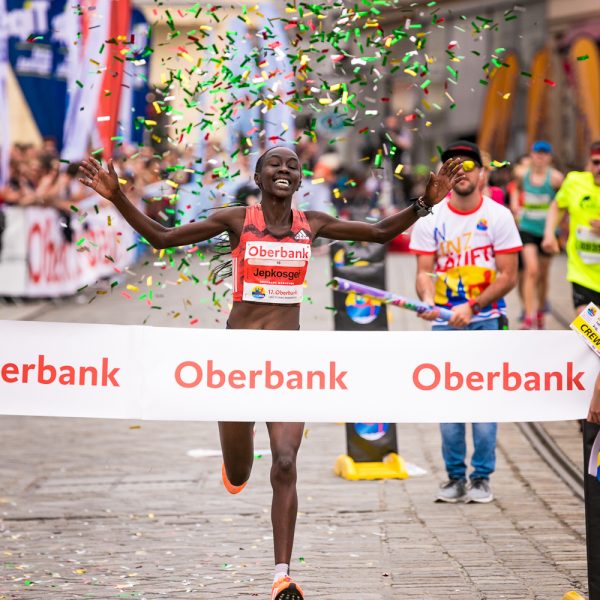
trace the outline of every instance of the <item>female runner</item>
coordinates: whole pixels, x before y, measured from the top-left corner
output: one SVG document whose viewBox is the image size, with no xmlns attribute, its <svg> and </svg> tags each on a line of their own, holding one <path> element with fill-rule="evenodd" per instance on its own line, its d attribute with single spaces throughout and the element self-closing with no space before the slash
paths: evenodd
<svg viewBox="0 0 600 600">
<path fill-rule="evenodd" d="M 249 207 L 232 207 L 215 210 L 206 220 L 172 228 L 162 226 L 136 208 L 121 190 L 112 160 L 106 170 L 93 158 L 83 162 L 81 182 L 112 202 L 132 227 L 157 249 L 196 244 L 228 231 L 232 250 L 233 268 L 233 307 L 226 327 L 237 329 L 298 330 L 304 283 L 312 241 L 319 235 L 328 239 L 386 243 L 410 227 L 419 217 L 427 215 L 463 177 L 461 159 L 452 159 L 444 163 L 437 175 L 431 174 L 425 193 L 409 207 L 374 224 L 339 220 L 323 212 L 292 209 L 292 197 L 301 186 L 301 166 L 296 152 L 285 147 L 272 147 L 257 160 L 254 178 L 262 197 L 260 204 Z M 271 600 L 303 600 L 301 587 L 291 579 L 289 572 L 298 504 L 296 485 L 296 457 L 303 435 L 304 423 L 267 423 L 272 453 L 271 483 L 273 491 L 271 514 L 274 540 L 275 573 Z M 223 457 L 222 477 L 226 489 L 233 494 L 239 493 L 249 480 L 254 456 L 253 438 L 254 422 L 219 422 L 219 428 Z"/>
</svg>

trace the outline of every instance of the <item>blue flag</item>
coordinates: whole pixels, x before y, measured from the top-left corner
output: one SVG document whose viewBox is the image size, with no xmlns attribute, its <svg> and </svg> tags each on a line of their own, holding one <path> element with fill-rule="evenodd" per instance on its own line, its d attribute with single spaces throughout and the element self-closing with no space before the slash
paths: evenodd
<svg viewBox="0 0 600 600">
<path fill-rule="evenodd" d="M 54 137 L 59 147 L 61 146 L 66 105 L 66 74 L 68 46 L 73 44 L 75 37 L 70 39 L 69 29 L 65 25 L 65 11 L 74 10 L 68 2 L 61 0 L 26 2 L 22 0 L 6 0 L 5 22 L 0 25 L 8 35 L 8 51 L 10 64 L 17 79 L 41 135 Z"/>
</svg>

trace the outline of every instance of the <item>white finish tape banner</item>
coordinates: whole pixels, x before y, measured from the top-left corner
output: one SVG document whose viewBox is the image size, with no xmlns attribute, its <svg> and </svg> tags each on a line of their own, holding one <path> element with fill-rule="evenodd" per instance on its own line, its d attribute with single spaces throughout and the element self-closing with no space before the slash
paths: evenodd
<svg viewBox="0 0 600 600">
<path fill-rule="evenodd" d="M 389 332 L 354 332 L 222 330 L 203 330 L 103 325 L 0 321 L 0 414 L 165 420 L 232 421 L 394 422 L 460 422 L 564 420 L 585 418 L 599 366 L 598 359 L 573 331 Z"/>
</svg>

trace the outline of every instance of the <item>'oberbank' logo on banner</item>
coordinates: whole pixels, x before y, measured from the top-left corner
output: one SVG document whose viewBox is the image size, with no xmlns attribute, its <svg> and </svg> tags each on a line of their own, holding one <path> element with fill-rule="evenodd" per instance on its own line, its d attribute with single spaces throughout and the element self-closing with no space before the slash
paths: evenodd
<svg viewBox="0 0 600 600">
<path fill-rule="evenodd" d="M 56 384 L 66 386 L 83 386 L 120 387 L 117 375 L 120 370 L 118 367 L 110 368 L 108 357 L 102 357 L 99 365 L 57 365 L 47 362 L 45 354 L 39 354 L 36 362 L 18 364 L 9 362 L 1 365 L 0 370 L 0 380 L 7 383 L 27 384 L 34 383 L 45 385 Z"/>
<path fill-rule="evenodd" d="M 239 369 L 227 370 L 216 368 L 213 360 L 208 360 L 204 367 L 193 361 L 184 361 L 177 366 L 174 374 L 176 383 L 183 388 L 194 388 L 203 384 L 210 389 L 230 388 L 235 389 L 265 389 L 274 390 L 285 388 L 292 390 L 348 390 L 345 380 L 349 371 L 338 371 L 336 361 L 329 361 L 328 369 L 320 370 L 292 370 L 286 371 L 274 369 L 271 361 L 266 360 L 262 369 Z"/>
<path fill-rule="evenodd" d="M 503 362 L 501 369 L 494 371 L 471 371 L 467 372 L 454 368 L 450 362 L 445 362 L 443 368 L 431 363 L 423 363 L 414 368 L 412 380 L 416 388 L 423 391 L 430 391 L 440 388 L 451 391 L 456 391 L 466 389 L 472 391 L 493 391 L 497 390 L 512 391 L 526 391 L 537 392 L 541 391 L 586 390 L 581 381 L 585 371 L 574 371 L 573 362 L 567 362 L 564 371 L 532 371 L 522 372 L 512 369 L 509 362 Z"/>
</svg>

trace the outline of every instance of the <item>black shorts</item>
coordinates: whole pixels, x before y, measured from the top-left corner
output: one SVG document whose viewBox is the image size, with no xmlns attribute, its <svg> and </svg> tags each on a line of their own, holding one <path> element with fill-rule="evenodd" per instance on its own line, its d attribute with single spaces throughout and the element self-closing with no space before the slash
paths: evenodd
<svg viewBox="0 0 600 600">
<path fill-rule="evenodd" d="M 550 257 L 553 255 L 548 253 L 543 250 L 541 245 L 544 238 L 527 232 L 519 231 L 522 242 L 524 246 L 528 244 L 532 244 L 536 246 L 541 255 Z"/>
<path fill-rule="evenodd" d="M 589 289 L 576 283 L 572 283 L 572 298 L 574 307 L 585 306 L 591 302 L 593 302 L 596 306 L 600 307 L 600 292 Z"/>
</svg>

